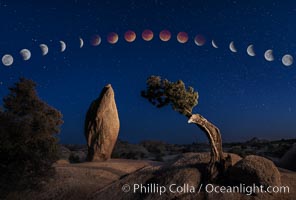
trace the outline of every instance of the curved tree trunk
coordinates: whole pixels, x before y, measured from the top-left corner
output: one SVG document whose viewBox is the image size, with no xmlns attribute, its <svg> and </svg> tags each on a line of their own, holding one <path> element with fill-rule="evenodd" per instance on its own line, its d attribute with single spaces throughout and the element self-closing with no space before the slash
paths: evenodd
<svg viewBox="0 0 296 200">
<path fill-rule="evenodd" d="M 202 116 L 203 115 L 197 114 L 188 114 L 190 115 L 185 115 L 189 118 L 188 123 L 193 123 L 195 124 L 205 132 L 208 139 L 210 143 L 211 149 L 211 159 L 207 169 L 208 173 L 208 179 L 211 180 L 215 179 L 217 176 L 223 174 L 226 169 L 229 165 L 230 161 L 230 159 L 225 159 L 223 154 L 222 145 L 222 141 L 220 132 L 218 128 Z"/>
</svg>

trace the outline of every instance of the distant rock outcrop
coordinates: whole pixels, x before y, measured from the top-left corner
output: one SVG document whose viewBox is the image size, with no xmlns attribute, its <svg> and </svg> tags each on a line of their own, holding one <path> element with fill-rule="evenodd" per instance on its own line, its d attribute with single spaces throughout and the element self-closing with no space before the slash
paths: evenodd
<svg viewBox="0 0 296 200">
<path fill-rule="evenodd" d="M 277 168 L 272 161 L 262 157 L 253 155 L 249 155 L 251 156 L 246 156 L 246 157 L 235 164 L 230 170 L 229 175 L 230 173 L 229 178 L 232 182 L 243 183 L 250 186 L 254 184 L 258 185 L 262 185 L 266 187 L 271 186 L 280 186 L 281 184 L 281 179 L 280 174 Z"/>
<path fill-rule="evenodd" d="M 118 113 L 114 97 L 114 92 L 110 84 L 104 87 L 98 99 L 94 100 L 90 106 L 86 115 L 85 122 L 85 136 L 87 141 L 88 151 L 87 160 L 92 161 L 101 161 L 106 160 L 110 158 L 115 144 L 117 139 L 120 125 L 119 120 Z"/>
<path fill-rule="evenodd" d="M 279 165 L 280 167 L 295 171 L 296 171 L 296 161 L 295 163 L 296 157 L 296 143 L 295 143 L 290 150 L 287 151 L 281 159 L 280 158 Z"/>
</svg>

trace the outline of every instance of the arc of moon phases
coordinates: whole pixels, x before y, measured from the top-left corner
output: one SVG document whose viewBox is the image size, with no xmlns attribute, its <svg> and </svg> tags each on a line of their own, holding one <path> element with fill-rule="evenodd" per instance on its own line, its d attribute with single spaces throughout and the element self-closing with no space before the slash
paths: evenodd
<svg viewBox="0 0 296 200">
<path fill-rule="evenodd" d="M 5 54 L 2 58 L 2 61 L 3 65 L 7 66 L 11 66 L 12 65 L 14 61 L 13 57 L 9 54 Z"/>
<path fill-rule="evenodd" d="M 255 56 L 256 54 L 254 49 L 254 45 L 252 44 L 248 46 L 247 49 L 247 54 L 250 56 Z"/>
<path fill-rule="evenodd" d="M 84 42 L 82 38 L 81 37 L 79 39 L 80 43 L 80 47 L 81 49 L 84 45 Z"/>
<path fill-rule="evenodd" d="M 153 39 L 154 35 L 152 31 L 148 29 L 144 30 L 142 33 L 142 37 L 144 41 L 151 41 Z"/>
<path fill-rule="evenodd" d="M 274 60 L 273 52 L 274 51 L 270 49 L 266 51 L 265 50 L 264 57 L 265 59 L 270 62 Z"/>
<path fill-rule="evenodd" d="M 118 42 L 119 38 L 118 34 L 114 32 L 110 32 L 112 33 L 109 33 L 107 37 L 107 41 L 111 44 L 116 44 Z"/>
<path fill-rule="evenodd" d="M 101 44 L 101 39 L 100 35 L 96 35 L 92 36 L 90 43 L 92 46 L 97 46 Z"/>
<path fill-rule="evenodd" d="M 238 52 L 237 51 L 236 47 L 235 46 L 233 41 L 231 41 L 229 45 L 229 49 L 234 53 Z"/>
<path fill-rule="evenodd" d="M 20 51 L 20 55 L 21 55 L 23 60 L 26 61 L 30 59 L 31 57 L 31 52 L 27 49 L 23 49 Z"/>
<path fill-rule="evenodd" d="M 39 45 L 43 56 L 47 55 L 49 51 L 48 46 L 45 44 L 41 44 Z"/>
<path fill-rule="evenodd" d="M 178 42 L 183 44 L 187 42 L 188 40 L 188 34 L 185 32 L 179 32 L 177 35 L 177 40 Z"/>
<path fill-rule="evenodd" d="M 135 41 L 136 37 L 136 33 L 133 31 L 130 30 L 126 32 L 124 36 L 124 37 L 127 42 L 131 42 L 130 43 Z"/>
<path fill-rule="evenodd" d="M 211 42 L 213 47 L 215 48 L 219 48 L 218 47 L 215 41 L 213 39 L 212 42 Z"/>
<path fill-rule="evenodd" d="M 171 35 L 170 31 L 166 30 L 162 30 L 159 34 L 159 37 L 161 41 L 166 42 L 170 40 L 171 39 Z"/>
<path fill-rule="evenodd" d="M 61 47 L 60 51 L 63 52 L 66 50 L 66 43 L 64 41 L 60 41 L 59 40 Z"/>
<path fill-rule="evenodd" d="M 197 46 L 203 46 L 206 42 L 206 40 L 204 36 L 199 34 L 195 36 L 194 41 Z"/>
<path fill-rule="evenodd" d="M 286 66 L 288 67 L 292 65 L 293 63 L 293 57 L 291 55 L 287 54 L 283 56 L 282 59 L 282 63 Z"/>
</svg>

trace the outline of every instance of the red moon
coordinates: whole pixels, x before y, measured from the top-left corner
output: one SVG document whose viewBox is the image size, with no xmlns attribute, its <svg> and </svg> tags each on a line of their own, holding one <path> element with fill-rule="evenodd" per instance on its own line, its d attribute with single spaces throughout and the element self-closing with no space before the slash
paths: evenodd
<svg viewBox="0 0 296 200">
<path fill-rule="evenodd" d="M 100 45 L 101 41 L 101 37 L 99 35 L 96 35 L 92 36 L 92 37 L 90 42 L 92 46 L 96 46 Z"/>
<path fill-rule="evenodd" d="M 185 32 L 179 32 L 177 36 L 177 39 L 179 43 L 186 43 L 188 40 L 188 34 Z"/>
<path fill-rule="evenodd" d="M 117 33 L 113 32 L 112 32 L 108 34 L 107 40 L 110 44 L 114 44 L 117 43 L 119 38 Z"/>
<path fill-rule="evenodd" d="M 160 41 L 161 40 L 165 42 L 169 41 L 171 39 L 171 35 L 170 31 L 166 30 L 162 30 L 159 34 Z"/>
<path fill-rule="evenodd" d="M 202 35 L 196 35 L 195 39 L 194 40 L 195 44 L 199 46 L 203 46 L 206 42 L 206 40 L 204 36 Z"/>
<path fill-rule="evenodd" d="M 151 41 L 153 39 L 154 35 L 152 31 L 147 29 L 148 30 L 144 30 L 142 33 L 142 36 L 143 40 L 147 41 Z"/>
<path fill-rule="evenodd" d="M 130 30 L 126 32 L 124 36 L 124 37 L 127 42 L 131 42 L 135 41 L 136 37 L 136 33 L 133 31 Z"/>
</svg>

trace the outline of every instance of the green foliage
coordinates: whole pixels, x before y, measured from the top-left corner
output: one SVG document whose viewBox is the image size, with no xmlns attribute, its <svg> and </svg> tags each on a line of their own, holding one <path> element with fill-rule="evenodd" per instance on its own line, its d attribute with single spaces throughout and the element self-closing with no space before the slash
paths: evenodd
<svg viewBox="0 0 296 200">
<path fill-rule="evenodd" d="M 198 104 L 198 93 L 191 87 L 186 88 L 184 83 L 181 79 L 175 82 L 171 82 L 158 76 L 150 76 L 146 82 L 147 86 L 146 90 L 141 92 L 141 96 L 147 99 L 151 103 L 155 106 L 159 108 L 169 105 L 171 105 L 174 110 L 186 116 L 190 116 L 194 107 Z"/>
<path fill-rule="evenodd" d="M 52 169 L 52 165 L 57 159 L 57 140 L 55 136 L 59 131 L 59 127 L 64 122 L 61 120 L 62 115 L 59 111 L 40 100 L 35 89 L 36 85 L 33 81 L 22 78 L 14 87 L 9 88 L 10 94 L 4 98 L 4 110 L 0 112 L 0 161 L 1 159 L 0 170 L 1 174 L 0 181 L 0 193 L 24 189 L 39 185 L 40 181 L 44 179 L 44 177 L 51 175 Z"/>
</svg>

